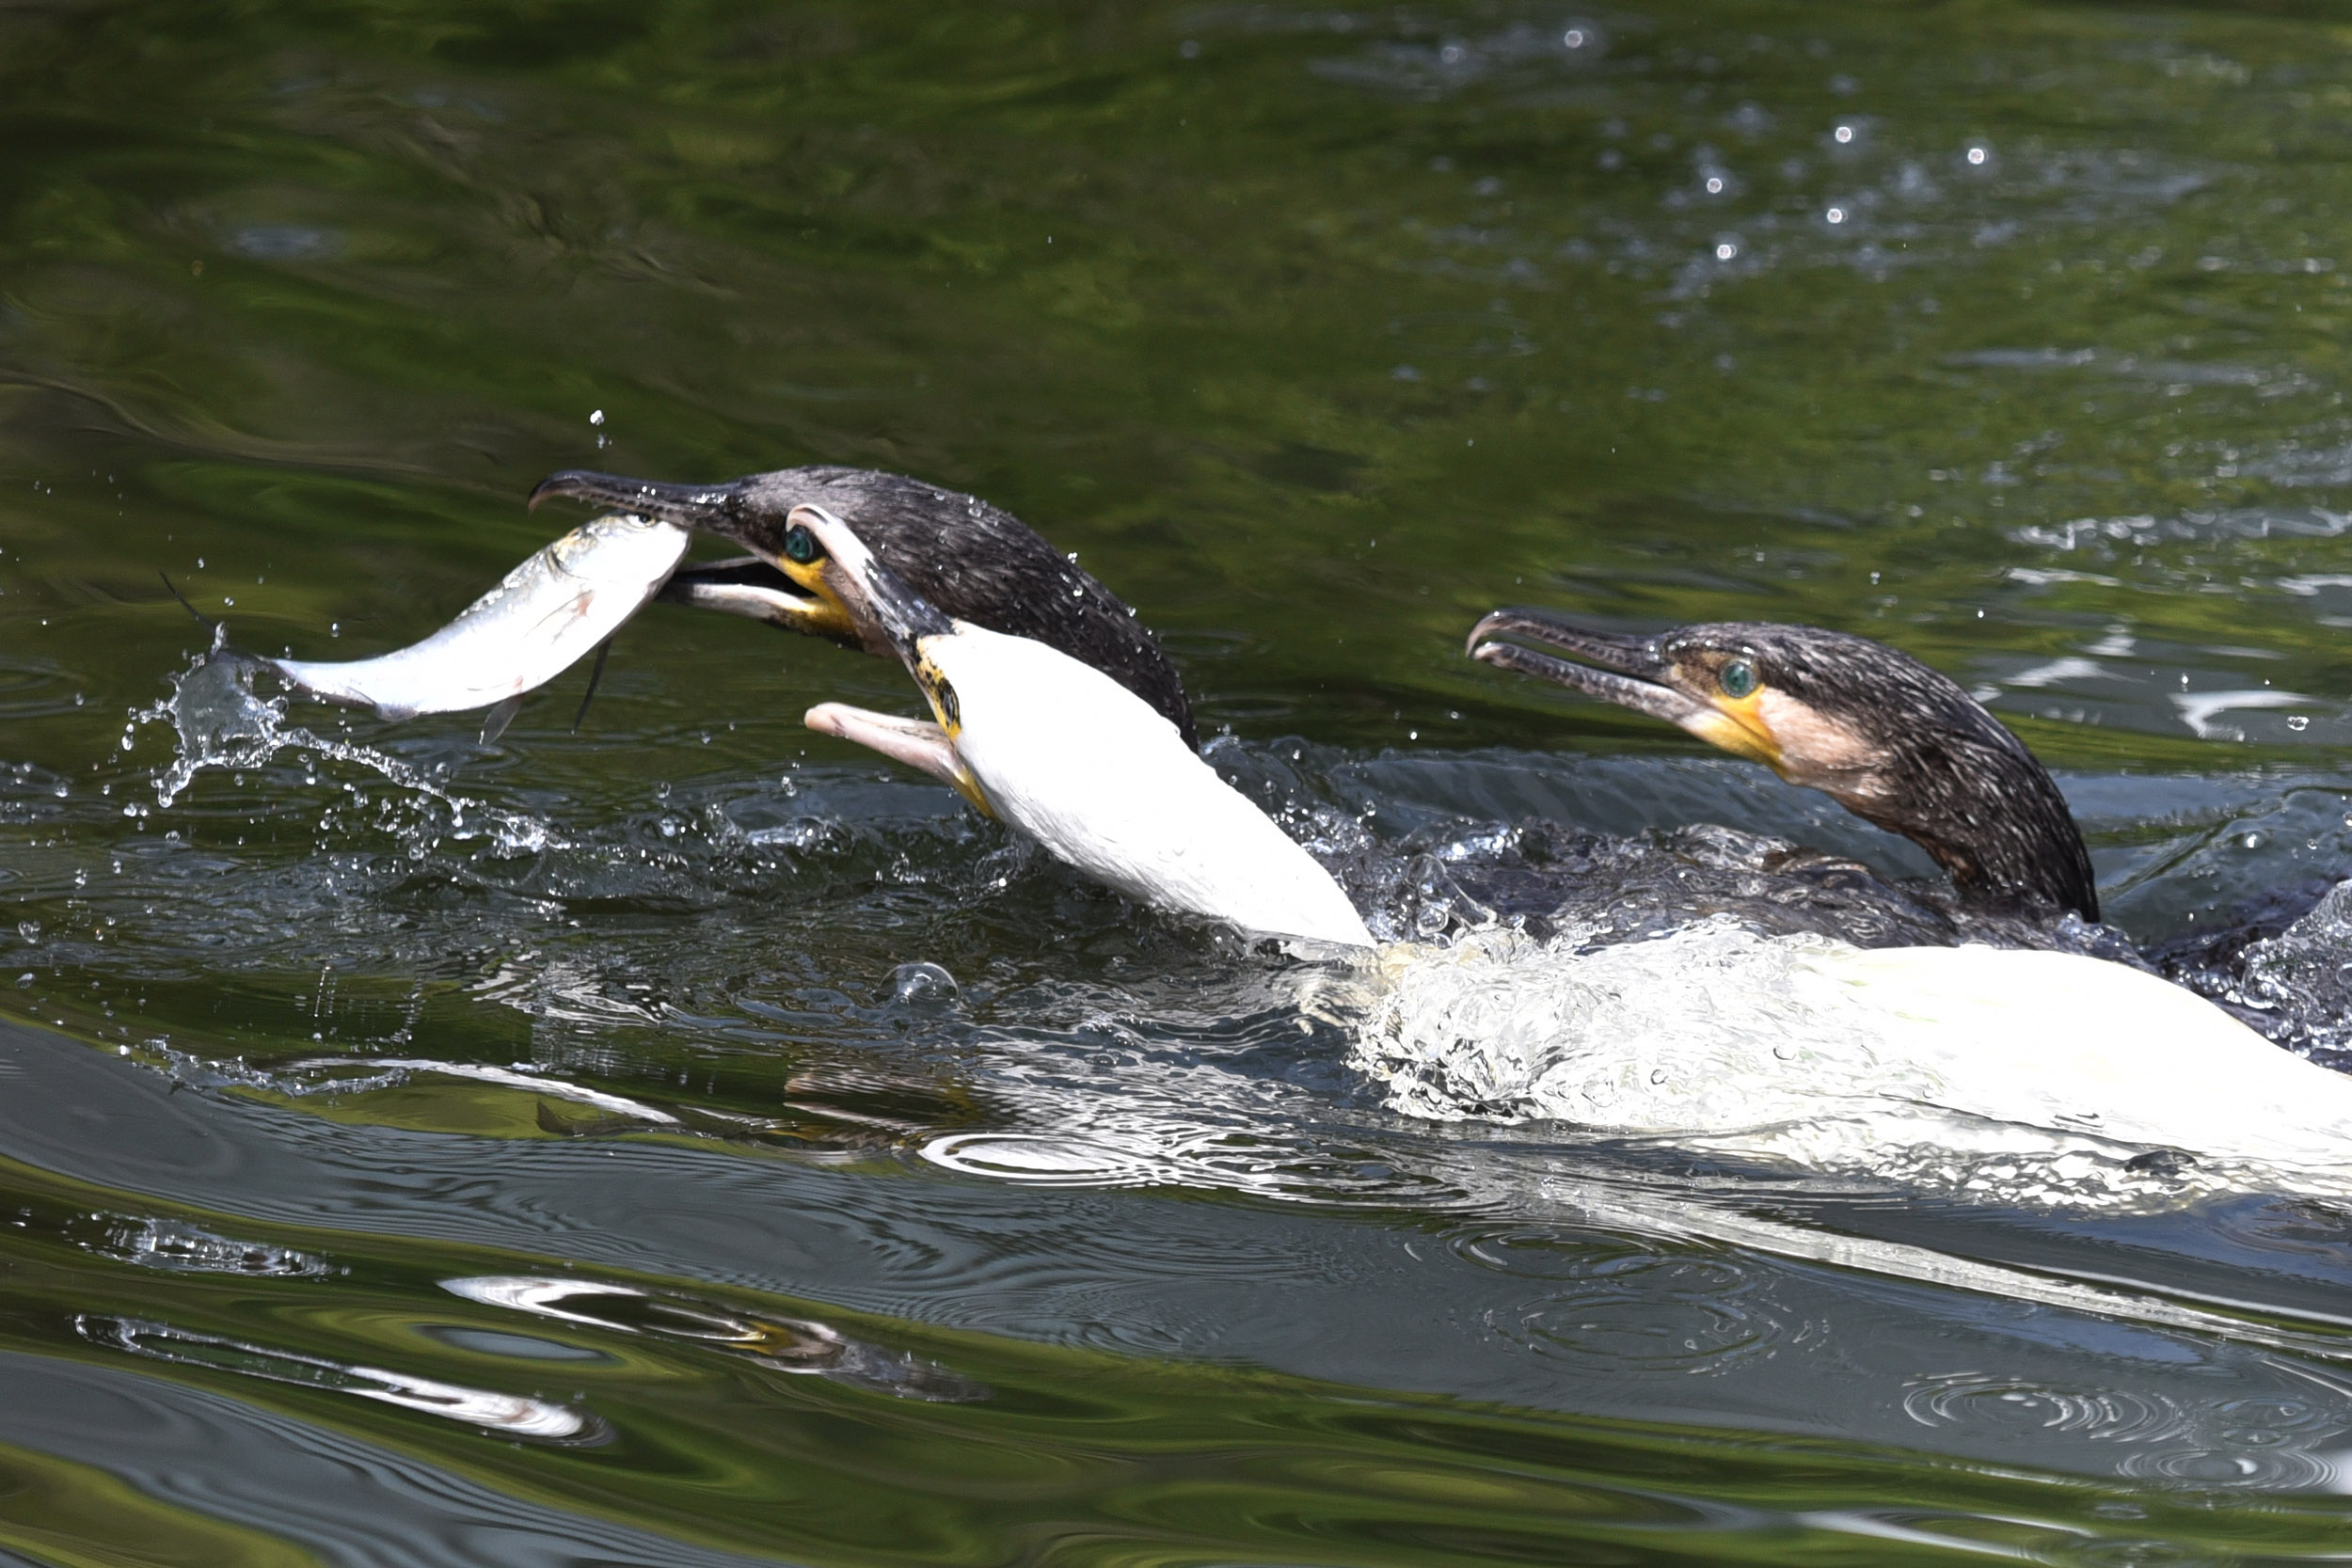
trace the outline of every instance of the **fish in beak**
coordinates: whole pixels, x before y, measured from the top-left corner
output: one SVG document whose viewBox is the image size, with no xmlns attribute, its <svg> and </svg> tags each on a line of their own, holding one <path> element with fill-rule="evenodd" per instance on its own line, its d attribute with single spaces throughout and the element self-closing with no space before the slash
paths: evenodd
<svg viewBox="0 0 2352 1568">
<path fill-rule="evenodd" d="M 661 595 L 664 599 L 768 621 L 776 626 L 886 655 L 889 649 L 863 641 L 850 613 L 829 584 L 816 561 L 794 559 L 793 512 L 770 506 L 755 476 L 707 485 L 639 480 L 587 470 L 564 470 L 543 479 L 528 499 L 532 508 L 552 496 L 622 507 L 634 514 L 716 534 L 753 551 L 749 558 L 684 567 L 674 576 Z"/>
</svg>

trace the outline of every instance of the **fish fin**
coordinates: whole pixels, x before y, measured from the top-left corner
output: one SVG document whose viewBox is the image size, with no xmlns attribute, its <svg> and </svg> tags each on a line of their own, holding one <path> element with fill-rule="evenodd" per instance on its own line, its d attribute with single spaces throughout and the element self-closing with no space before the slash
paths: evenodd
<svg viewBox="0 0 2352 1568">
<path fill-rule="evenodd" d="M 221 623 L 198 610 L 179 591 L 166 573 L 159 569 L 158 575 L 170 595 L 202 626 L 216 634 Z"/>
<path fill-rule="evenodd" d="M 612 641 L 609 638 L 598 645 L 587 686 L 571 727 L 571 733 L 578 734 L 600 682 Z"/>
<path fill-rule="evenodd" d="M 518 694 L 507 698 L 495 705 L 485 715 L 481 730 L 480 742 L 485 745 L 495 743 L 501 736 L 520 709 L 524 698 Z"/>
</svg>

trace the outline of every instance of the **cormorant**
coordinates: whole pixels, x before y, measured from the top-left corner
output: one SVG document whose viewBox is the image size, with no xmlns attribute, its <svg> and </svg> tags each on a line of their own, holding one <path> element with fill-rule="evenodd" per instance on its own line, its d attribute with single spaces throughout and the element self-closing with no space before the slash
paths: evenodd
<svg viewBox="0 0 2352 1568">
<path fill-rule="evenodd" d="M 2098 920 L 2096 883 L 2080 832 L 2051 777 L 2022 742 L 1954 682 L 1898 650 L 1862 637 L 1809 626 L 1764 623 L 1701 623 L 1645 637 L 1593 630 L 1543 609 L 1496 610 L 1472 627 L 1466 648 L 1471 657 L 1668 721 L 1732 753 L 1767 764 L 1788 781 L 1820 790 L 1868 822 L 1915 840 L 1948 872 L 1964 900 Z"/>
<path fill-rule="evenodd" d="M 531 505 L 551 497 L 576 499 L 707 531 L 752 550 L 752 556 L 682 568 L 670 578 L 662 598 L 747 616 L 892 657 L 896 652 L 872 627 L 858 626 L 816 560 L 796 559 L 793 515 L 797 507 L 815 506 L 851 527 L 876 558 L 913 592 L 948 616 L 987 629 L 1041 641 L 1106 673 L 1173 724 L 1188 748 L 1198 747 L 1199 734 L 1180 677 L 1152 635 L 1126 604 L 1018 519 L 983 500 L 898 475 L 823 465 L 772 471 L 704 485 L 646 481 L 579 469 L 550 474 L 532 490 Z"/>
</svg>

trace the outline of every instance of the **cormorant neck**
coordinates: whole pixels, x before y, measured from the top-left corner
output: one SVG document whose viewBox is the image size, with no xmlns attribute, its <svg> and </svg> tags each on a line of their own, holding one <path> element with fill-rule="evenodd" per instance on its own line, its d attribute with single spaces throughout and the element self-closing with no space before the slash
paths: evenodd
<svg viewBox="0 0 2352 1568">
<path fill-rule="evenodd" d="M 2063 797 L 2038 760 L 2003 729 L 1999 742 L 1946 733 L 1905 748 L 1864 790 L 1830 792 L 1857 816 L 1915 841 L 1947 872 L 1964 899 L 1972 903 L 2077 913 L 2087 921 L 2100 918 L 2096 887 L 2087 847 Z"/>
</svg>

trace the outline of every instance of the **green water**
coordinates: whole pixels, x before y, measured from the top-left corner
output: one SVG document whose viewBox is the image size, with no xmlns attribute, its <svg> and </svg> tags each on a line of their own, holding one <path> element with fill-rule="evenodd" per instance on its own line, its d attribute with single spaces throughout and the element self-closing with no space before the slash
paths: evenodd
<svg viewBox="0 0 2352 1568">
<path fill-rule="evenodd" d="M 1973 689 L 2057 770 L 2091 841 L 2109 919 L 2148 943 L 2352 867 L 2352 432 L 2343 332 L 2352 307 L 2352 27 L 2329 6 L 1694 4 L 1651 8 L 655 4 L 51 4 L 0 7 L 0 1562 L 704 1564 L 2201 1563 L 2339 1560 L 2352 1533 L 2352 1214 L 2261 1194 L 2106 1214 L 1733 1167 L 1541 1124 L 1424 1123 L 1388 1109 L 1280 965 L 1061 874 L 934 788 L 801 727 L 815 701 L 908 702 L 883 663 L 667 606 L 630 625 L 581 728 L 575 672 L 487 747 L 469 716 L 397 724 L 297 706 L 308 736 L 157 799 L 180 743 L 157 706 L 205 638 L 159 575 L 250 648 L 353 658 L 414 641 L 578 517 L 520 504 L 557 467 L 692 480 L 821 461 L 912 472 L 1011 509 L 1134 604 L 1178 657 L 1220 765 L 1311 829 L 1408 856 L 1537 818 L 1620 835 L 1727 821 L 1927 878 L 1919 852 L 1674 732 L 1467 662 L 1462 635 L 1499 603 L 1541 602 L 1629 629 L 1716 617 L 1808 621 L 1888 639 Z"/>
</svg>

